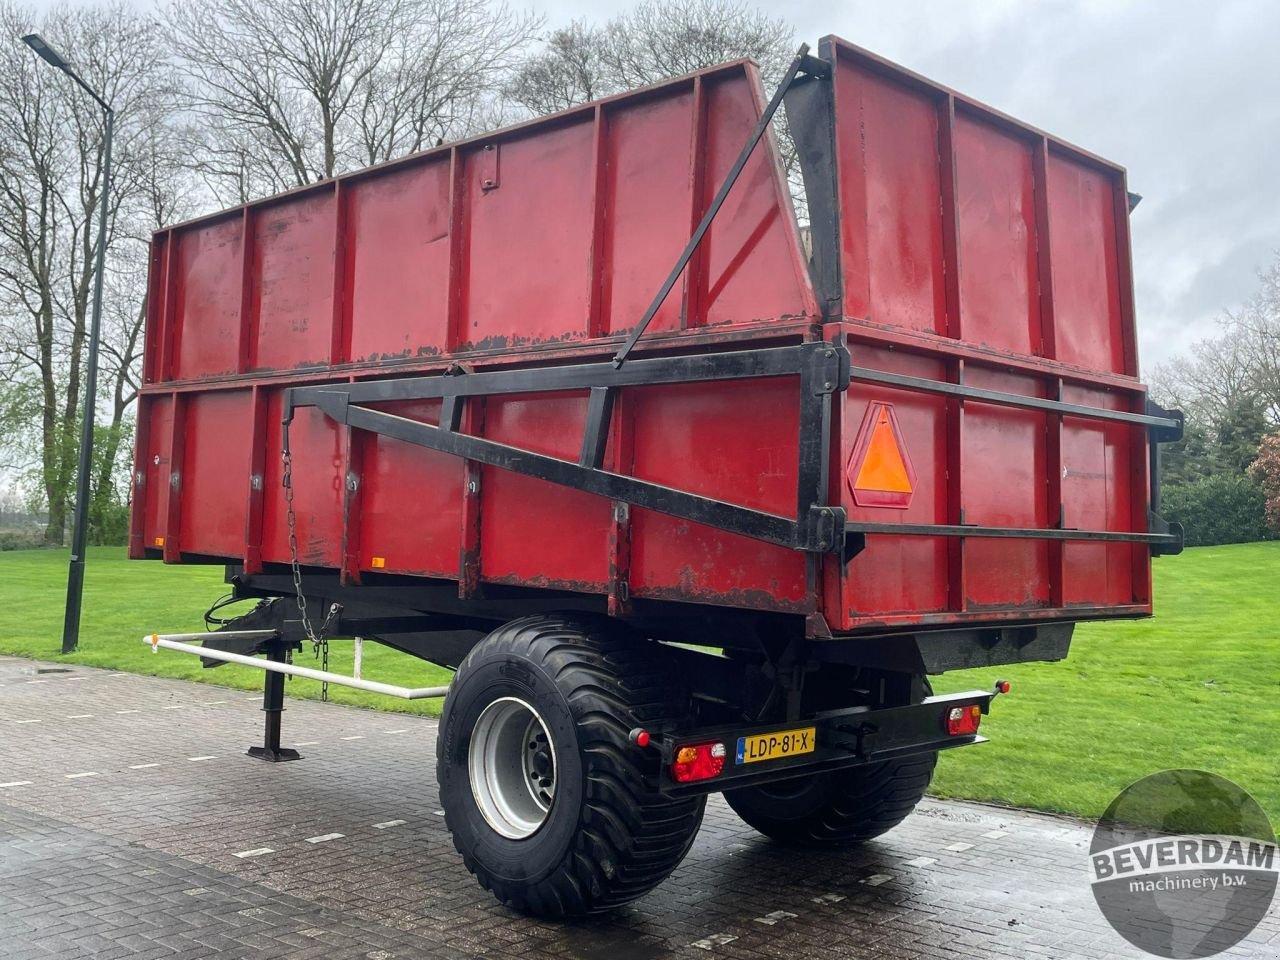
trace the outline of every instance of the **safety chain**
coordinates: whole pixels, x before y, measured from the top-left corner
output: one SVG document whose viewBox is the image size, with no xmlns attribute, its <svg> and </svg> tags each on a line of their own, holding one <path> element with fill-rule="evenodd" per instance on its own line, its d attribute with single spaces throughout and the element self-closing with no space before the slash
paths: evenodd
<svg viewBox="0 0 1280 960">
<path fill-rule="evenodd" d="M 297 537 L 293 481 L 293 466 L 290 446 L 289 421 L 283 422 L 282 437 L 282 481 L 287 509 L 288 540 L 292 579 L 295 591 L 296 601 L 304 631 L 312 645 L 313 655 L 321 656 L 322 670 L 327 672 L 329 664 L 329 650 L 328 631 L 339 608 L 338 604 L 332 604 L 318 631 L 313 628 L 308 616 L 306 599 L 303 589 Z M 322 681 L 322 701 L 328 701 L 328 681 Z"/>
</svg>

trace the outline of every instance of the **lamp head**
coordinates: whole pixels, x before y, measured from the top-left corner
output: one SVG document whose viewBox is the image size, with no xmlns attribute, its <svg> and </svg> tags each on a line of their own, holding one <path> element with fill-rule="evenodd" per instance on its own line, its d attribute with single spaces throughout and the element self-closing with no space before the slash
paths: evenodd
<svg viewBox="0 0 1280 960">
<path fill-rule="evenodd" d="M 69 63 L 38 34 L 33 33 L 22 37 L 23 41 L 35 51 L 40 57 L 53 66 L 61 70 L 69 69 Z"/>
</svg>

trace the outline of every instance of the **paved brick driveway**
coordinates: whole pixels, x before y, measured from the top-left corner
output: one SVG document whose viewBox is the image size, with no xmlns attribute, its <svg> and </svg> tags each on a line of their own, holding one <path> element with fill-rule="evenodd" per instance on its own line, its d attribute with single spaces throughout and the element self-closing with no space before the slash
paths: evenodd
<svg viewBox="0 0 1280 960">
<path fill-rule="evenodd" d="M 1072 821 L 932 800 L 898 830 L 856 853 L 799 854 L 774 847 L 745 826 L 715 797 L 691 855 L 665 884 L 630 908 L 590 923 L 562 925 L 526 920 L 495 904 L 466 874 L 444 828 L 433 776 L 435 722 L 308 702 L 290 702 L 285 717 L 286 740 L 300 747 L 304 761 L 271 766 L 243 755 L 260 731 L 259 697 L 221 687 L 77 669 L 38 674 L 45 665 L 0 657 L 0 957 L 194 958 L 206 956 L 352 958 L 562 957 L 574 960 L 651 960 L 665 956 L 750 958 L 1137 957 L 1101 920 L 1086 883 L 1087 826 Z M 1280 920 L 1273 914 L 1231 957 L 1280 957 Z"/>
</svg>

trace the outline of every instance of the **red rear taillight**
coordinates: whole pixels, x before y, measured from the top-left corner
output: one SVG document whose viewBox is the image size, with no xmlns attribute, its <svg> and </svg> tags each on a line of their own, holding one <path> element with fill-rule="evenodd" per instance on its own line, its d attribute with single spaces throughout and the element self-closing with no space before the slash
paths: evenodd
<svg viewBox="0 0 1280 960">
<path fill-rule="evenodd" d="M 722 742 L 710 742 L 699 744 L 682 746 L 677 749 L 671 768 L 672 778 L 679 783 L 687 783 L 714 778 L 723 771 L 727 749 Z"/>
<path fill-rule="evenodd" d="M 977 733 L 981 720 L 982 712 L 979 703 L 970 705 L 953 707 L 947 713 L 947 730 L 949 735 L 971 735 Z"/>
</svg>

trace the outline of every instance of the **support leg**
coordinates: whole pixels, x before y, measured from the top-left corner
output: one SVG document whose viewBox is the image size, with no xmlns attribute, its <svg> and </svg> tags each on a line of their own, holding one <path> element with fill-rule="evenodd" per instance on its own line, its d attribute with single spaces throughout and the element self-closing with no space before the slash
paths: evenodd
<svg viewBox="0 0 1280 960">
<path fill-rule="evenodd" d="M 300 755 L 296 750 L 280 747 L 281 717 L 283 710 L 285 678 L 283 674 L 267 671 L 265 675 L 264 686 L 263 711 L 265 717 L 263 745 L 249 748 L 248 755 L 272 762 L 280 762 L 300 759 Z M 275 662 L 284 662 L 288 645 L 281 642 L 272 642 L 267 645 L 268 660 Z"/>
</svg>

